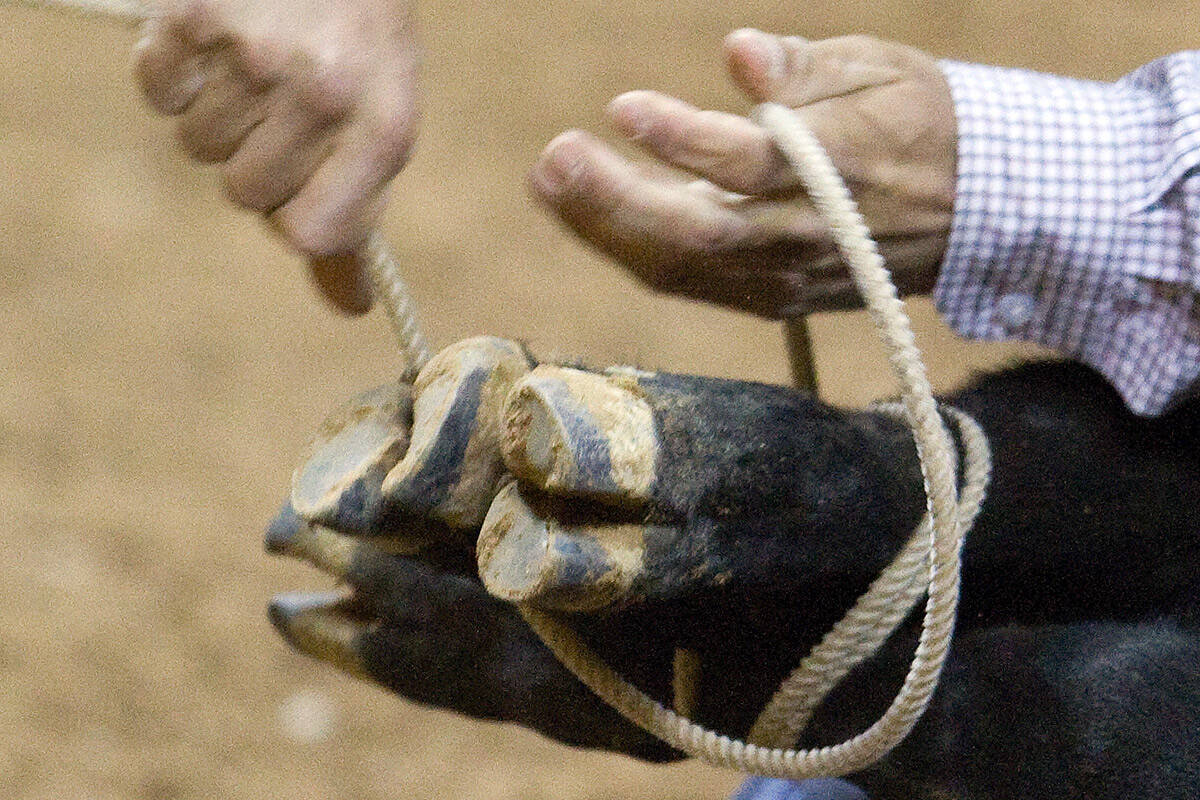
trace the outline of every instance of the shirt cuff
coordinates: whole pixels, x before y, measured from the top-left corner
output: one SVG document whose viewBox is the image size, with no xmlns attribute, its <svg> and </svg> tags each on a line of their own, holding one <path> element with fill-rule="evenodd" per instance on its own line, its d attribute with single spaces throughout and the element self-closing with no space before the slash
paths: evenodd
<svg viewBox="0 0 1200 800">
<path fill-rule="evenodd" d="M 1182 54 L 1148 66 L 1115 84 L 1082 81 L 1018 70 L 948 62 L 940 64 L 951 86 L 958 125 L 958 172 L 954 219 L 933 299 L 951 328 L 968 339 L 1027 339 L 1087 363 L 1108 377 L 1135 413 L 1156 414 L 1196 387 L 1200 366 L 1200 277 L 1196 203 L 1200 187 L 1200 54 Z"/>
</svg>

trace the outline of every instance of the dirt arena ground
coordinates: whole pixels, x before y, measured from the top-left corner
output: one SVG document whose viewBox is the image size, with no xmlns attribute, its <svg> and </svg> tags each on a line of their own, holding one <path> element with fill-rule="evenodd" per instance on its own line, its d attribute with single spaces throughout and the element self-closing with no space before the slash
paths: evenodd
<svg viewBox="0 0 1200 800">
<path fill-rule="evenodd" d="M 353 322 L 333 315 L 314 298 L 299 265 L 253 219 L 225 207 L 212 173 L 183 163 L 168 125 L 142 111 L 128 76 L 127 53 L 135 35 L 118 27 L 23 9 L 0 8 L 0 553 L 0 797 L 38 799 L 308 798 L 501 800 L 723 797 L 738 777 L 690 764 L 664 768 L 560 747 L 526 732 L 413 707 L 292 653 L 272 634 L 263 607 L 274 591 L 323 585 L 311 571 L 263 556 L 259 533 L 281 498 L 295 457 L 324 413 L 357 389 L 384 381 L 398 366 L 387 326 L 379 316 Z M 600 110 L 620 90 L 654 86 L 718 108 L 745 110 L 720 73 L 717 46 L 723 33 L 745 24 L 818 38 L 857 30 L 895 37 L 946 56 L 1108 78 L 1167 51 L 1194 46 L 1200 13 L 1186 0 L 1133 3 L 1119 0 L 842 0 L 836 3 L 516 0 L 476 3 L 422 2 L 427 44 L 427 120 L 419 153 L 398 187 L 386 226 L 436 343 L 484 332 L 526 339 L 537 352 L 767 381 L 787 380 L 779 326 L 650 295 L 567 237 L 525 196 L 523 173 L 547 139 L 570 125 L 603 132 Z M 828 398 L 859 404 L 892 388 L 861 314 L 816 319 L 817 359 Z M 1016 350 L 957 342 L 917 303 L 919 333 L 941 388 Z"/>
</svg>

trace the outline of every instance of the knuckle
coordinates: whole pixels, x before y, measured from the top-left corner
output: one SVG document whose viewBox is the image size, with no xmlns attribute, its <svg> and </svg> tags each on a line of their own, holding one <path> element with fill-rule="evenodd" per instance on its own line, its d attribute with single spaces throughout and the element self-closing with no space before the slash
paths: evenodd
<svg viewBox="0 0 1200 800">
<path fill-rule="evenodd" d="M 275 83 L 282 75 L 286 61 L 286 42 L 266 31 L 243 31 L 232 36 L 230 46 L 236 61 L 238 71 L 253 84 L 265 85 Z"/>
<path fill-rule="evenodd" d="M 351 112 L 357 104 L 360 93 L 360 81 L 345 59 L 338 56 L 337 52 L 327 49 L 307 52 L 302 59 L 306 67 L 302 76 L 297 79 L 295 90 L 297 104 L 315 117 L 331 120 L 342 118 Z"/>
<path fill-rule="evenodd" d="M 695 120 L 700 124 L 688 126 L 692 129 L 721 129 L 725 115 L 721 112 L 709 109 L 702 109 L 694 112 Z"/>
<path fill-rule="evenodd" d="M 839 37 L 829 40 L 830 47 L 838 53 L 849 57 L 877 51 L 884 46 L 884 41 L 868 34 L 857 33 Z"/>
<path fill-rule="evenodd" d="M 640 136 L 661 155 L 669 159 L 675 158 L 682 150 L 686 149 L 687 130 L 672 117 L 655 117 Z"/>
<path fill-rule="evenodd" d="M 680 146 L 689 156 L 689 163 L 703 173 L 716 174 L 736 174 L 744 172 L 745 160 L 745 153 L 729 146 L 728 140 L 711 132 L 720 130 L 721 115 L 717 112 L 709 111 L 702 111 L 697 114 L 697 124 L 690 126 L 689 131 L 680 138 L 685 142 Z"/>
<path fill-rule="evenodd" d="M 687 232 L 680 241 L 680 251 L 691 254 L 695 260 L 723 258 L 743 248 L 745 243 L 744 235 L 729 225 L 711 225 Z"/>
</svg>

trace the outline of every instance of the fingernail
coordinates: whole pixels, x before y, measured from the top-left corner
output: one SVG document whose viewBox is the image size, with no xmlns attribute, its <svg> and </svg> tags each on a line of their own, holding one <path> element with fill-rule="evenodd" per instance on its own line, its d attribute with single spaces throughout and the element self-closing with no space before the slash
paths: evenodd
<svg viewBox="0 0 1200 800">
<path fill-rule="evenodd" d="M 613 99 L 608 106 L 608 113 L 614 126 L 623 135 L 632 139 L 642 138 L 647 132 L 649 125 L 649 119 L 641 112 L 640 103 L 648 93 L 643 91 L 631 91 L 623 94 Z"/>
<path fill-rule="evenodd" d="M 579 132 L 569 131 L 556 137 L 547 145 L 534 176 L 542 190 L 550 194 L 561 194 L 572 186 L 583 171 L 583 159 L 579 147 Z"/>
</svg>

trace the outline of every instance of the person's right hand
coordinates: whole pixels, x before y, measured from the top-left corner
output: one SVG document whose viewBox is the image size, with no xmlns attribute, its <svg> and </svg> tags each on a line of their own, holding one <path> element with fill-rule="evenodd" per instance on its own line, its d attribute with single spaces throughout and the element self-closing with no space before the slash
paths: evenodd
<svg viewBox="0 0 1200 800">
<path fill-rule="evenodd" d="M 417 77 L 419 58 L 413 11 L 408 0 L 165 0 L 145 26 L 144 35 L 135 52 L 135 74 L 149 103 L 157 112 L 175 117 L 183 148 L 199 162 L 219 164 L 229 197 L 238 205 L 262 213 L 289 244 L 308 258 L 315 280 L 326 297 L 344 312 L 361 313 L 371 306 L 371 289 L 355 254 L 384 209 L 389 182 L 406 162 L 414 140 L 419 117 Z"/>
<path fill-rule="evenodd" d="M 827 226 L 807 200 L 794 173 L 765 130 L 742 116 L 700 109 L 660 93 L 639 90 L 617 97 L 608 108 L 613 125 L 660 163 L 698 178 L 690 181 L 632 164 L 591 135 L 569 130 L 550 143 L 530 175 L 533 192 L 578 236 L 620 262 L 650 287 L 771 317 L 792 316 L 806 311 L 856 307 L 860 302 L 850 277 L 827 232 Z M 754 103 L 775 102 L 792 108 L 815 133 L 848 184 L 903 294 L 931 291 L 950 231 L 956 182 L 956 123 L 949 85 L 932 57 L 914 48 L 857 35 L 813 42 L 743 29 L 729 35 L 724 43 L 729 72 L 738 86 Z"/>
</svg>

